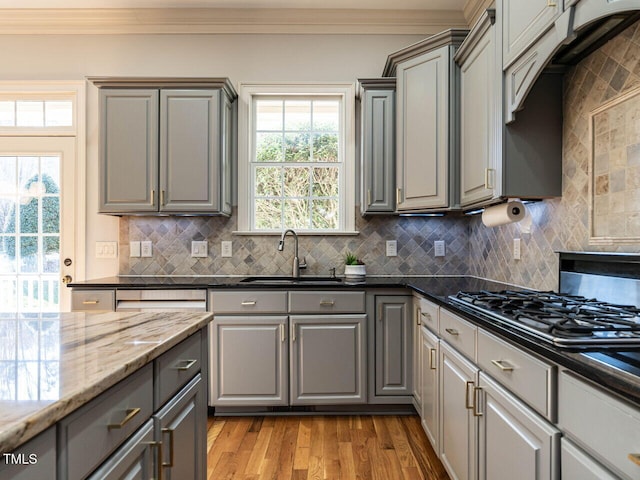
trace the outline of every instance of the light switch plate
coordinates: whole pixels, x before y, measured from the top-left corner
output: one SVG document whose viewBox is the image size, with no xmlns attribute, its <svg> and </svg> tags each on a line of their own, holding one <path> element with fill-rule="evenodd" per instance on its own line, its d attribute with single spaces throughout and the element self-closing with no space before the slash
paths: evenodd
<svg viewBox="0 0 640 480">
<path fill-rule="evenodd" d="M 140 241 L 131 241 L 130 244 L 130 257 L 140 257 L 141 255 L 141 248 Z"/>
<path fill-rule="evenodd" d="M 521 239 L 519 238 L 514 238 L 513 241 L 513 259 L 516 260 L 520 260 L 521 258 Z"/>
<path fill-rule="evenodd" d="M 207 241 L 191 241 L 191 257 L 202 258 L 206 258 L 208 255 L 208 246 Z"/>
<path fill-rule="evenodd" d="M 150 241 L 142 241 L 140 242 L 141 246 L 141 257 L 152 257 L 152 242 Z"/>
<path fill-rule="evenodd" d="M 110 242 L 102 241 L 96 241 L 96 248 L 95 257 L 103 259 L 113 259 L 117 258 L 117 242 L 108 241 Z"/>
<path fill-rule="evenodd" d="M 445 241 L 441 240 L 436 240 L 438 241 L 434 241 L 434 247 L 435 257 L 444 257 L 445 255 Z"/>
<path fill-rule="evenodd" d="M 395 240 L 387 240 L 386 243 L 386 256 L 389 257 L 393 257 L 397 256 L 397 241 Z"/>
<path fill-rule="evenodd" d="M 222 241 L 221 244 L 221 257 L 228 258 L 232 257 L 232 241 Z"/>
</svg>

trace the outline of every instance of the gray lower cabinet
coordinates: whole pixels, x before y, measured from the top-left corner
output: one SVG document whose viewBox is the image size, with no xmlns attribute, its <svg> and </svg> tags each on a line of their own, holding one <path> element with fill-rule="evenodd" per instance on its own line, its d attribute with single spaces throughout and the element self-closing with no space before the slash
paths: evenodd
<svg viewBox="0 0 640 480">
<path fill-rule="evenodd" d="M 295 315 L 290 317 L 291 373 L 291 405 L 311 404 L 366 403 L 366 314 L 354 315 Z"/>
<path fill-rule="evenodd" d="M 620 478 L 607 470 L 567 438 L 563 437 L 561 440 L 561 478 L 564 480 L 615 480 Z"/>
<path fill-rule="evenodd" d="M 156 441 L 161 443 L 162 452 L 161 457 L 162 478 L 166 480 L 199 479 L 205 479 L 207 471 L 206 466 L 206 442 L 201 441 L 206 437 L 207 418 L 205 381 L 199 373 L 174 397 L 158 412 L 154 416 Z"/>
<path fill-rule="evenodd" d="M 288 388 L 289 370 L 287 333 L 288 329 L 288 317 L 271 315 L 233 316 L 216 315 L 210 329 L 212 346 L 211 385 L 210 404 L 217 406 L 231 405 L 238 406 L 288 405 Z"/>
<path fill-rule="evenodd" d="M 100 183 L 99 212 L 111 214 L 136 213 L 176 213 L 231 214 L 231 158 L 234 152 L 232 147 L 235 93 L 227 79 L 213 79 L 202 82 L 199 88 L 190 87 L 187 80 L 180 82 L 186 88 L 163 88 L 159 81 L 135 82 L 127 79 L 113 80 L 93 79 L 100 89 Z M 122 88 L 133 85 L 137 88 Z"/>
<path fill-rule="evenodd" d="M 375 326 L 375 395 L 411 396 L 413 392 L 412 379 L 412 366 L 413 360 L 412 343 L 413 329 L 412 296 L 381 295 L 375 297 L 375 309 L 376 313 Z"/>
<path fill-rule="evenodd" d="M 421 413 L 421 423 L 424 431 L 436 452 L 438 452 L 440 439 L 439 430 L 439 368 L 438 364 L 439 352 L 439 339 L 431 332 L 427 328 L 422 327 L 419 334 L 421 355 L 421 389 L 422 393 L 421 397 L 422 401 L 420 415 Z"/>
<path fill-rule="evenodd" d="M 380 79 L 360 79 L 360 106 L 361 136 L 360 140 L 361 148 L 361 186 L 360 209 L 362 214 L 391 213 L 395 212 L 395 98 L 396 78 L 382 78 Z"/>
<path fill-rule="evenodd" d="M 157 446 L 154 440 L 154 430 L 153 421 L 149 420 L 115 453 L 89 477 L 89 480 L 147 480 L 151 478 L 160 478 L 158 470 L 158 459 Z M 45 476 L 40 478 L 49 478 Z"/>
<path fill-rule="evenodd" d="M 414 406 L 417 412 L 422 412 L 422 363 L 421 359 L 422 355 L 421 342 L 421 318 L 420 301 L 419 297 L 413 297 L 413 308 L 412 312 L 413 318 L 413 340 L 412 351 L 413 361 L 412 365 L 413 377 L 412 381 L 413 389 Z"/>
<path fill-rule="evenodd" d="M 40 480 L 44 479 L 53 480 L 57 479 L 56 472 L 56 431 L 55 427 L 51 427 L 34 438 L 27 443 L 12 452 L 5 454 L 0 462 L 0 478 L 4 479 L 21 480 Z"/>
<path fill-rule="evenodd" d="M 481 371 L 479 377 L 479 386 L 473 393 L 474 414 L 479 416 L 479 480 L 509 480 L 514 478 L 514 472 L 518 472 L 518 478 L 534 480 L 554 480 L 559 478 L 557 455 L 559 448 L 560 432 Z"/>
<path fill-rule="evenodd" d="M 452 480 L 477 480 L 477 465 L 478 417 L 474 415 L 474 409 L 475 401 L 474 388 L 477 384 L 479 369 L 445 342 L 440 341 L 440 433 L 441 437 L 439 453 L 442 462 Z"/>
</svg>

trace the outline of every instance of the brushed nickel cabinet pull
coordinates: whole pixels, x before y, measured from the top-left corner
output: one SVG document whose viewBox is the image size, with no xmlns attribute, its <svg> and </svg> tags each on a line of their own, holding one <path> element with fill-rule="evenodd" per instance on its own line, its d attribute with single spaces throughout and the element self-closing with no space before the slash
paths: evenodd
<svg viewBox="0 0 640 480">
<path fill-rule="evenodd" d="M 154 206 L 155 206 L 155 190 L 153 189 L 151 189 L 151 205 Z"/>
<path fill-rule="evenodd" d="M 163 206 L 165 205 L 165 192 L 166 191 L 162 190 L 160 192 L 160 205 Z"/>
<path fill-rule="evenodd" d="M 255 306 L 257 302 L 255 301 L 242 301 L 241 304 L 243 306 Z"/>
<path fill-rule="evenodd" d="M 436 365 L 436 361 L 434 361 L 434 354 L 436 354 L 436 349 L 432 349 L 434 348 L 430 349 L 430 368 L 431 370 L 435 370 L 437 369 Z"/>
<path fill-rule="evenodd" d="M 382 321 L 383 317 L 383 308 L 382 304 L 380 304 L 378 310 L 378 320 L 381 321 Z"/>
<path fill-rule="evenodd" d="M 155 478 L 157 480 L 162 480 L 162 443 L 160 442 L 153 441 L 146 444 L 152 449 L 157 449 L 157 461 L 155 463 L 157 470 L 157 474 Z"/>
<path fill-rule="evenodd" d="M 458 330 L 451 328 L 445 328 L 445 331 L 451 335 L 454 336 L 458 336 L 459 334 Z"/>
<path fill-rule="evenodd" d="M 367 205 L 370 206 L 371 206 L 372 202 L 371 190 L 369 188 L 367 191 Z"/>
<path fill-rule="evenodd" d="M 161 462 L 162 467 L 174 467 L 174 430 L 169 428 L 163 428 L 161 431 L 163 435 L 168 432 L 169 436 L 169 462 Z"/>
<path fill-rule="evenodd" d="M 494 169 L 489 168 L 485 168 L 485 189 L 489 190 L 494 188 L 494 186 L 491 178 L 494 171 Z"/>
<path fill-rule="evenodd" d="M 401 200 L 402 196 L 402 190 L 401 188 L 397 188 L 396 191 L 396 203 L 399 204 L 403 202 Z"/>
<path fill-rule="evenodd" d="M 422 315 L 421 308 L 418 307 L 416 311 L 416 323 L 419 327 L 421 324 L 421 317 Z"/>
<path fill-rule="evenodd" d="M 629 459 L 633 462 L 638 465 L 640 465 L 640 453 L 629 453 L 628 456 Z"/>
<path fill-rule="evenodd" d="M 557 3 L 553 0 L 547 0 L 547 6 L 550 7 L 556 7 L 557 5 Z"/>
<path fill-rule="evenodd" d="M 332 300 L 321 300 L 320 302 L 320 306 L 334 306 L 335 302 Z"/>
<path fill-rule="evenodd" d="M 99 302 L 99 300 L 86 300 L 81 303 L 84 305 L 97 305 Z"/>
<path fill-rule="evenodd" d="M 141 410 L 141 408 L 137 407 L 135 408 L 131 408 L 126 410 L 126 415 L 120 423 L 112 424 L 108 424 L 108 430 L 115 429 L 121 429 L 138 414 Z"/>
<path fill-rule="evenodd" d="M 173 368 L 180 371 L 185 371 L 189 370 L 192 366 L 196 364 L 198 360 L 196 359 L 192 359 L 188 360 L 181 360 L 178 365 Z"/>
<path fill-rule="evenodd" d="M 465 392 L 465 407 L 468 409 L 473 409 L 474 407 L 474 399 L 469 397 L 473 397 L 473 393 L 474 381 L 466 381 Z M 470 394 L 471 391 L 471 396 Z"/>
<path fill-rule="evenodd" d="M 473 390 L 473 414 L 475 417 L 479 417 L 483 415 L 483 413 L 479 411 L 478 407 L 480 403 L 479 398 L 480 392 L 482 391 L 482 387 L 474 387 Z"/>
<path fill-rule="evenodd" d="M 503 360 L 491 360 L 491 363 L 497 367 L 502 371 L 505 372 L 509 372 L 514 370 L 514 367 L 507 362 Z"/>
<path fill-rule="evenodd" d="M 285 342 L 286 340 L 286 334 L 285 327 L 284 323 L 281 323 L 280 326 L 281 342 Z"/>
</svg>

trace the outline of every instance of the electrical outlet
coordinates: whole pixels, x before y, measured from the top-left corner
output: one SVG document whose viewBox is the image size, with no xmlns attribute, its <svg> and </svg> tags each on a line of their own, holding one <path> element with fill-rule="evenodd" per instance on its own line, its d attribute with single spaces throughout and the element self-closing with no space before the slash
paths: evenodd
<svg viewBox="0 0 640 480">
<path fill-rule="evenodd" d="M 141 255 L 141 248 L 140 241 L 131 241 L 130 244 L 130 257 L 140 257 Z"/>
<path fill-rule="evenodd" d="M 436 240 L 438 241 L 434 241 L 434 249 L 435 257 L 444 257 L 445 255 L 445 241 L 441 240 Z"/>
<path fill-rule="evenodd" d="M 96 241 L 96 258 L 107 259 L 113 259 L 117 258 L 117 242 L 110 242 Z"/>
<path fill-rule="evenodd" d="M 386 241 L 386 256 L 389 257 L 393 257 L 397 256 L 397 241 L 395 240 L 390 240 Z"/>
<path fill-rule="evenodd" d="M 514 238 L 513 241 L 513 259 L 516 260 L 520 260 L 521 258 L 521 239 L 519 238 Z"/>
<path fill-rule="evenodd" d="M 152 257 L 152 242 L 150 241 L 142 241 L 140 242 L 141 246 L 141 257 Z"/>
<path fill-rule="evenodd" d="M 228 258 L 232 257 L 232 241 L 222 241 L 221 244 L 221 257 Z"/>
<path fill-rule="evenodd" d="M 191 257 L 202 258 L 206 258 L 208 255 L 208 248 L 207 241 L 191 241 Z"/>
</svg>

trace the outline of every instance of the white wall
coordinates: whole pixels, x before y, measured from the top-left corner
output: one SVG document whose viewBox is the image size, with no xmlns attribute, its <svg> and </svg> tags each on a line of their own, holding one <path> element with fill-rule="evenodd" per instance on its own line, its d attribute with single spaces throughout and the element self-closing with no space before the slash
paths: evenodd
<svg viewBox="0 0 640 480">
<path fill-rule="evenodd" d="M 419 36 L 375 35 L 94 35 L 15 35 L 1 37 L 3 66 L 0 70 L 0 80 L 76 80 L 91 76 L 176 76 L 229 77 L 237 88 L 239 82 L 286 81 L 355 81 L 359 78 L 380 76 L 388 54 L 423 39 Z M 95 260 L 94 247 L 96 241 L 118 241 L 118 218 L 97 214 L 98 164 L 98 90 L 87 82 L 87 173 L 86 188 L 87 192 L 86 237 L 86 278 L 96 278 L 118 274 L 118 260 Z M 82 272 L 76 272 L 77 279 L 82 280 Z"/>
</svg>

